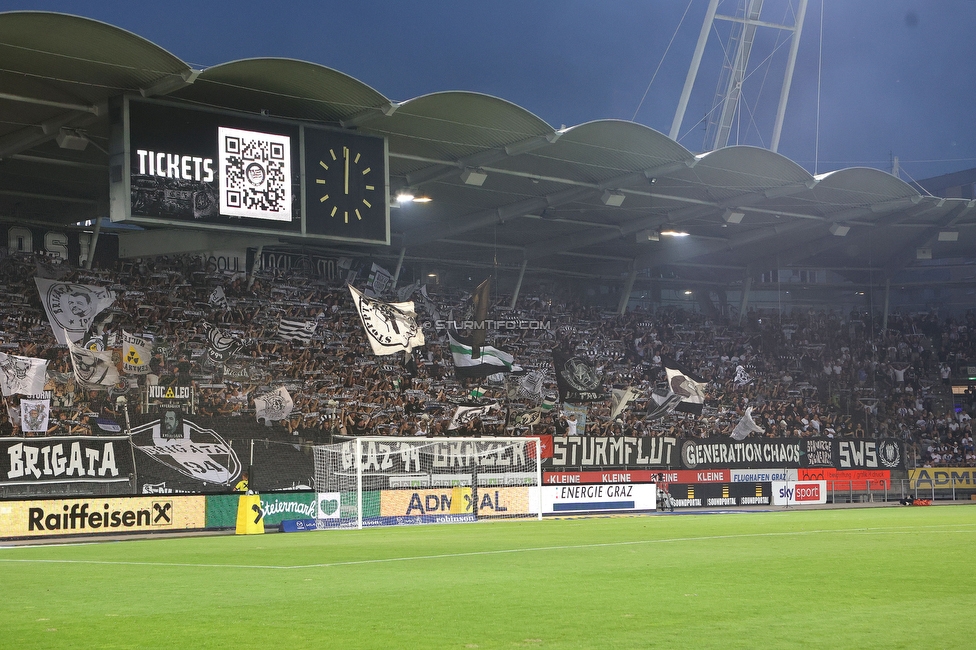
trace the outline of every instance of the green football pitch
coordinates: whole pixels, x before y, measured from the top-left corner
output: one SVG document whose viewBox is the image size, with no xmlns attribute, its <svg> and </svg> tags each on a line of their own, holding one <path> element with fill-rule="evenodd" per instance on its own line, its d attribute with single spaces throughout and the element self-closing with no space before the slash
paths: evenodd
<svg viewBox="0 0 976 650">
<path fill-rule="evenodd" d="M 0 548 L 0 648 L 568 648 L 966 648 L 976 646 L 976 506 L 945 506 L 580 518 L 263 535 L 136 539 L 85 544 Z"/>
</svg>

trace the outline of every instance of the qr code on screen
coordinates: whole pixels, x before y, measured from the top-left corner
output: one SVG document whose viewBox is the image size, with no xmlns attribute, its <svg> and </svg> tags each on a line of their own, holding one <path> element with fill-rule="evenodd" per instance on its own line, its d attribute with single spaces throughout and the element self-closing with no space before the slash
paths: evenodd
<svg viewBox="0 0 976 650">
<path fill-rule="evenodd" d="M 292 221 L 290 137 L 286 136 L 219 127 L 220 211 L 221 215 L 285 221 Z"/>
</svg>

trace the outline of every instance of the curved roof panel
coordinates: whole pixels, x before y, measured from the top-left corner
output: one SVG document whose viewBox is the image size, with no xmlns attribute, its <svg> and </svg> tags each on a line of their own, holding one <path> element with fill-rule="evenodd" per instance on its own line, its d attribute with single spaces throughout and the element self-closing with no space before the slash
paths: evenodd
<svg viewBox="0 0 976 650">
<path fill-rule="evenodd" d="M 357 79 L 327 67 L 304 61 L 281 58 L 254 58 L 235 61 L 211 67 L 201 72 L 194 83 L 173 93 L 173 97 L 211 106 L 256 113 L 266 110 L 274 117 L 337 123 L 371 109 L 377 109 L 390 101 L 385 97 Z"/>
<path fill-rule="evenodd" d="M 84 101 L 94 103 L 123 91 L 134 91 L 148 87 L 170 75 L 184 75 L 190 72 L 189 66 L 178 58 L 151 42 L 122 29 L 94 20 L 70 15 L 44 12 L 12 12 L 0 14 L 0 59 L 3 69 L 60 87 L 66 92 Z M 7 92 L 16 92 L 7 87 Z"/>
</svg>

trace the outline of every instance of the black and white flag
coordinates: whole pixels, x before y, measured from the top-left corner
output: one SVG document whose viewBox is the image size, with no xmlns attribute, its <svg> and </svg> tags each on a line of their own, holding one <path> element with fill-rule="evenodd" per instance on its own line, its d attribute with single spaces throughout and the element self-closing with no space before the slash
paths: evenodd
<svg viewBox="0 0 976 650">
<path fill-rule="evenodd" d="M 753 382 L 754 378 L 750 376 L 742 365 L 738 364 L 733 382 L 735 388 L 741 388 Z"/>
<path fill-rule="evenodd" d="M 221 286 L 216 286 L 211 292 L 208 299 L 210 306 L 216 309 L 223 310 L 227 310 L 229 306 L 224 290 Z"/>
<path fill-rule="evenodd" d="M 670 392 L 678 396 L 680 400 L 673 410 L 700 415 L 704 404 L 704 389 L 707 384 L 706 380 L 692 373 L 676 362 L 666 359 L 663 364 L 666 372 Z"/>
<path fill-rule="evenodd" d="M 610 419 L 613 420 L 626 409 L 627 405 L 641 393 L 629 386 L 624 389 L 612 389 L 611 394 L 611 402 L 612 406 L 611 410 Z"/>
<path fill-rule="evenodd" d="M 21 399 L 20 405 L 21 411 L 21 430 L 24 432 L 46 432 L 49 426 L 50 408 L 50 399 L 26 399 Z"/>
<path fill-rule="evenodd" d="M 560 401 L 575 403 L 600 401 L 608 397 L 602 388 L 602 381 L 591 363 L 583 357 L 554 350 L 553 355 L 555 372 Z"/>
<path fill-rule="evenodd" d="M 448 428 L 450 430 L 455 430 L 460 428 L 477 418 L 482 418 L 492 410 L 498 407 L 498 403 L 491 403 L 481 406 L 458 406 L 456 411 Z"/>
<path fill-rule="evenodd" d="M 425 344 L 424 334 L 417 322 L 413 302 L 387 303 L 366 296 L 351 285 L 347 284 L 374 354 L 380 356 L 394 354 L 403 350 L 409 351 Z"/>
<path fill-rule="evenodd" d="M 79 341 L 87 332 L 97 314 L 110 307 L 116 299 L 116 293 L 106 288 L 95 286 L 61 282 L 36 276 L 34 279 L 43 305 L 55 337 L 61 345 Z"/>
<path fill-rule="evenodd" d="M 541 400 L 543 396 L 543 388 L 545 377 L 545 372 L 538 370 L 532 370 L 522 376 L 518 382 L 516 393 L 516 397 L 520 399 Z"/>
<path fill-rule="evenodd" d="M 244 346 L 242 342 L 227 334 L 212 324 L 204 322 L 204 328 L 206 332 L 208 347 L 207 352 L 209 360 L 215 364 L 221 364 L 227 361 Z"/>
<path fill-rule="evenodd" d="M 753 408 L 748 406 L 744 415 L 731 433 L 731 437 L 735 440 L 740 441 L 744 439 L 751 433 L 763 433 L 766 431 L 757 425 L 751 415 Z"/>
<path fill-rule="evenodd" d="M 300 343 L 306 345 L 310 344 L 318 323 L 314 321 L 306 321 L 282 318 L 279 323 L 277 337 L 286 341 Z"/>
<path fill-rule="evenodd" d="M 649 402 L 646 417 L 647 420 L 657 420 L 674 411 L 681 398 L 673 393 L 666 395 L 660 395 L 656 393 L 652 393 Z"/>
<path fill-rule="evenodd" d="M 263 419 L 269 422 L 273 422 L 287 419 L 293 410 L 294 404 L 292 399 L 286 388 L 282 386 L 277 389 L 262 396 L 254 398 L 256 418 L 259 421 Z"/>
<path fill-rule="evenodd" d="M 0 353 L 0 387 L 4 396 L 9 396 L 14 394 L 35 395 L 42 393 L 46 380 L 47 360 Z"/>
<path fill-rule="evenodd" d="M 75 378 L 79 385 L 86 389 L 101 389 L 114 386 L 119 382 L 120 376 L 117 368 L 113 360 L 111 351 L 95 351 L 75 345 L 69 340 L 67 344 Z"/>
</svg>

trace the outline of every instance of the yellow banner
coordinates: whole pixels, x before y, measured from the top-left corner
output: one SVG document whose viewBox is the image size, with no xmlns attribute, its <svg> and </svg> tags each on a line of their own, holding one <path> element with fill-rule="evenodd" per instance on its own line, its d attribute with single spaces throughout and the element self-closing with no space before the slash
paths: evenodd
<svg viewBox="0 0 976 650">
<path fill-rule="evenodd" d="M 402 490 L 386 490 L 380 492 L 380 516 L 411 516 L 457 514 L 472 514 L 472 491 L 470 487 L 449 487 L 440 489 Z M 519 515 L 530 514 L 529 489 L 525 487 L 503 487 L 497 488 L 486 487 L 478 489 L 478 517 Z"/>
<path fill-rule="evenodd" d="M 153 532 L 172 530 L 203 529 L 206 523 L 206 501 L 204 496 L 172 496 L 166 497 L 96 498 L 0 502 L 0 537 L 27 537 L 75 534 L 111 534 L 136 531 Z"/>
<path fill-rule="evenodd" d="M 976 487 L 976 467 L 963 467 L 959 468 L 943 467 L 936 468 L 922 468 L 909 470 L 910 488 L 953 488 L 971 488 Z"/>
</svg>

